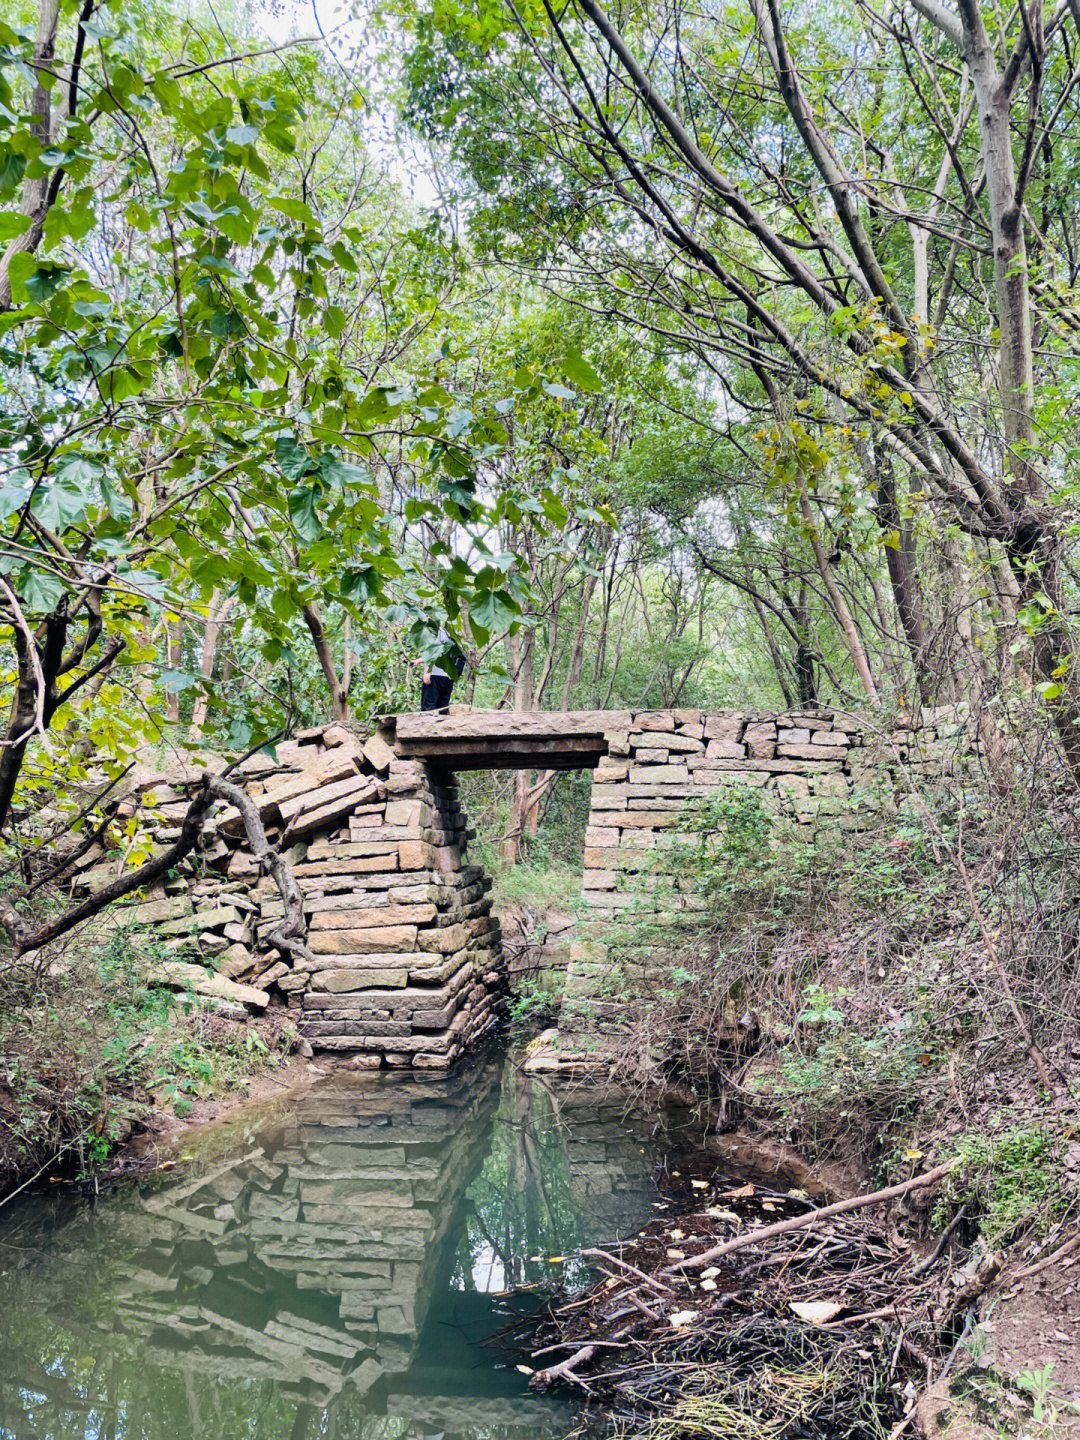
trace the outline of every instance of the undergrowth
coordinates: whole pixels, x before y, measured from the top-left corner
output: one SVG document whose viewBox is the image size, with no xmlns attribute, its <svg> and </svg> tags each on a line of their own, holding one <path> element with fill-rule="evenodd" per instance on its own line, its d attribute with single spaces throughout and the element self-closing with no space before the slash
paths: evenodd
<svg viewBox="0 0 1080 1440">
<path fill-rule="evenodd" d="M 52 1168 L 79 1175 L 101 1163 L 163 1104 L 184 1116 L 198 1097 L 244 1086 L 253 1074 L 285 1057 L 292 1042 L 292 1027 L 276 1021 L 240 1022 L 205 1008 L 193 995 L 178 995 L 146 981 L 148 969 L 158 955 L 152 937 L 111 925 L 60 951 L 47 966 L 19 964 L 0 968 L 0 1194 L 36 1172 Z"/>
<path fill-rule="evenodd" d="M 1002 974 L 1041 1045 L 1060 1045 L 1065 1064 L 1076 1033 L 1080 938 L 1080 823 L 1036 819 L 1021 796 L 946 789 L 934 797 L 934 824 L 910 806 L 873 814 L 858 797 L 844 807 L 846 829 L 816 835 L 768 809 L 759 792 L 735 787 L 687 810 L 682 826 L 695 840 L 672 853 L 675 873 L 624 878 L 633 902 L 611 927 L 605 973 L 596 979 L 620 1079 L 639 1086 L 653 1082 L 658 1070 L 688 1086 L 725 1116 L 759 1124 L 793 1142 L 812 1159 L 839 1159 L 887 1180 L 910 1171 L 910 1157 L 947 1154 L 951 1140 L 1002 1108 L 1002 1096 L 1033 1114 L 1049 1106 L 1006 997 Z M 1049 1189 L 1025 1191 L 1012 1211 L 999 1189 L 987 1193 L 979 1207 L 993 1236 L 1045 1221 L 1057 1159 L 1051 1150 L 1026 1157 L 1034 1187 L 1044 1166 Z M 1009 1146 L 997 1140 L 979 1172 L 974 1148 L 962 1173 L 1012 1174 Z M 694 894 L 696 905 L 658 919 L 649 912 L 659 890 L 672 898 Z M 961 853 L 971 893 L 951 857 Z M 1044 1127 L 1048 1136 L 1061 1130 L 1053 1114 Z M 579 1001 L 588 1028 L 591 999 Z"/>
<path fill-rule="evenodd" d="M 951 1153 L 960 1163 L 945 1179 L 937 1203 L 934 1222 L 943 1225 L 959 1205 L 967 1205 L 969 1214 L 978 1220 L 983 1237 L 992 1249 L 1006 1245 L 1023 1233 L 1045 1234 L 1060 1216 L 1067 1202 L 1060 1175 L 1060 1137 L 1036 1125 L 1008 1125 L 997 1134 L 969 1133 L 958 1136 Z M 1005 1118 L 998 1116 L 999 1126 Z"/>
</svg>

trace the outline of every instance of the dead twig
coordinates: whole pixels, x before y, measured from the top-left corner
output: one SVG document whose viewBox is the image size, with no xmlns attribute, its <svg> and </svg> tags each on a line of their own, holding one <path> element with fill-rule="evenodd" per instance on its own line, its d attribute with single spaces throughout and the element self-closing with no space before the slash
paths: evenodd
<svg viewBox="0 0 1080 1440">
<path fill-rule="evenodd" d="M 832 1217 L 869 1205 L 883 1203 L 935 1182 L 951 1171 L 960 1162 L 955 1158 L 921 1174 L 881 1190 L 849 1198 L 795 1217 L 750 1231 L 664 1269 L 661 1273 L 665 1275 L 702 1267 L 722 1257 L 757 1243 L 810 1226 Z"/>
</svg>

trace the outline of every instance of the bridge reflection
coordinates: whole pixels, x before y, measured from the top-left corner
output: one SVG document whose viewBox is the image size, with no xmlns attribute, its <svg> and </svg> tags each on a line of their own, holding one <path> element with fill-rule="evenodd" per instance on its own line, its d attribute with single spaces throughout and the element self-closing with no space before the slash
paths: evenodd
<svg viewBox="0 0 1080 1440">
<path fill-rule="evenodd" d="M 480 1344 L 508 1317 L 504 1288 L 552 1274 L 551 1258 L 635 1227 L 652 1214 L 660 1144 L 593 1093 L 553 1093 L 508 1066 L 478 1061 L 447 1079 L 336 1077 L 259 1123 L 203 1136 L 199 1157 L 174 1180 L 121 1193 L 96 1205 L 29 1202 L 10 1215 L 0 1243 L 0 1436 L 162 1440 L 231 1436 L 268 1440 L 322 1435 L 371 1440 L 440 1435 L 447 1440 L 541 1440 L 565 1433 L 568 1417 L 556 1404 L 526 1395 L 523 1379 Z"/>
</svg>

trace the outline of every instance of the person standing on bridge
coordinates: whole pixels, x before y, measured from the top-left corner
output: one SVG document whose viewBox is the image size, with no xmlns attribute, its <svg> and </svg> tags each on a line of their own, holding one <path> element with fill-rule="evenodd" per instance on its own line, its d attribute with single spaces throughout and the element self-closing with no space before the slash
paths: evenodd
<svg viewBox="0 0 1080 1440">
<path fill-rule="evenodd" d="M 465 657 L 461 649 L 444 628 L 440 627 L 437 639 L 445 647 L 440 658 L 448 663 L 455 673 L 451 673 L 439 666 L 425 661 L 422 677 L 420 707 L 422 712 L 445 709 L 450 703 L 454 681 L 464 671 Z"/>
</svg>

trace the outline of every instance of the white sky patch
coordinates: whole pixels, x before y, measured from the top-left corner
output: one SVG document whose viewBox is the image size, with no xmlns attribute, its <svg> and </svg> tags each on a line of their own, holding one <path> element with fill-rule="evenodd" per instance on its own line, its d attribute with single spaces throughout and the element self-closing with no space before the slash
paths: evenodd
<svg viewBox="0 0 1080 1440">
<path fill-rule="evenodd" d="M 355 0 L 249 0 L 248 16 L 253 27 L 272 46 L 305 36 L 325 36 L 325 52 L 344 73 L 354 78 L 358 90 L 369 90 L 365 77 L 377 46 L 382 46 L 386 34 L 376 28 L 364 5 L 357 5 Z M 405 196 L 426 208 L 436 208 L 440 199 L 427 154 L 398 133 L 388 101 L 380 106 L 376 96 L 367 111 L 364 128 L 367 147 Z"/>
</svg>

